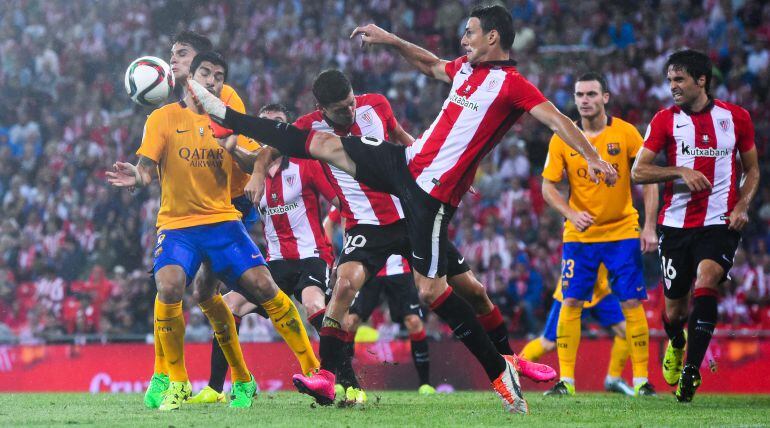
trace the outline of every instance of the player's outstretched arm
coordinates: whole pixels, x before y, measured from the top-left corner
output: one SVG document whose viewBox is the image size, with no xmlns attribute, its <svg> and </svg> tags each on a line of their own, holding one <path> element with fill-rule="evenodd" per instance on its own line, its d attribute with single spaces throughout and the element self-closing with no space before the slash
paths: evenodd
<svg viewBox="0 0 770 428">
<path fill-rule="evenodd" d="M 730 223 L 729 228 L 735 230 L 740 230 L 745 226 L 748 221 L 748 209 L 757 191 L 760 177 L 756 147 L 751 149 L 740 154 L 743 172 L 742 182 L 740 188 L 740 198 L 733 210 L 729 218 Z"/>
<path fill-rule="evenodd" d="M 588 171 L 591 178 L 594 182 L 599 183 L 600 177 L 609 185 L 613 185 L 617 179 L 617 171 L 607 162 L 601 159 L 597 151 L 590 143 L 585 136 L 570 119 L 563 114 L 550 102 L 546 101 L 536 106 L 529 111 L 530 114 L 543 124 L 547 126 L 571 147 L 587 160 L 588 164 Z"/>
<path fill-rule="evenodd" d="M 351 39 L 359 35 L 361 36 L 362 46 L 382 44 L 394 47 L 399 53 L 403 57 L 412 65 L 417 68 L 420 72 L 430 77 L 446 82 L 451 81 L 444 68 L 449 61 L 439 59 L 436 55 L 425 49 L 412 43 L 406 41 L 374 24 L 368 24 L 355 28 L 350 37 Z"/>
<path fill-rule="evenodd" d="M 583 232 L 594 223 L 594 219 L 589 212 L 581 211 L 576 211 L 570 207 L 568 202 L 561 193 L 554 182 L 547 179 L 543 179 L 542 186 L 542 195 L 547 204 L 554 208 L 563 216 L 570 221 L 576 227 L 578 231 Z"/>
<path fill-rule="evenodd" d="M 154 171 L 157 171 L 157 163 L 146 157 L 140 156 L 137 166 L 127 162 L 116 162 L 113 166 L 114 171 L 107 171 L 106 175 L 108 183 L 116 187 L 127 188 L 141 187 L 149 184 L 152 180 Z"/>
<path fill-rule="evenodd" d="M 706 190 L 712 187 L 711 182 L 700 172 L 687 167 L 667 166 L 658 166 L 653 163 L 656 155 L 656 153 L 646 148 L 642 148 L 638 154 L 631 173 L 631 177 L 634 182 L 638 184 L 644 184 L 664 182 L 678 179 L 682 179 L 690 191 L 694 192 Z"/>
</svg>

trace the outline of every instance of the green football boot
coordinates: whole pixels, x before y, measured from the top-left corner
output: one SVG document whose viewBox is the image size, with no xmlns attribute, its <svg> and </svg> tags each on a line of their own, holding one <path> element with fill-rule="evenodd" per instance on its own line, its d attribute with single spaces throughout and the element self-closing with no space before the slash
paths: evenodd
<svg viewBox="0 0 770 428">
<path fill-rule="evenodd" d="M 151 409 L 157 409 L 160 405 L 163 399 L 162 394 L 169 386 L 169 377 L 165 374 L 153 374 L 144 396 L 144 405 Z"/>
<path fill-rule="evenodd" d="M 232 387 L 230 407 L 233 408 L 248 408 L 252 405 L 257 389 L 257 385 L 252 374 L 249 382 L 234 382 Z"/>
<path fill-rule="evenodd" d="M 162 393 L 163 399 L 158 409 L 162 411 L 178 410 L 183 402 L 191 396 L 192 392 L 192 387 L 190 381 L 182 382 L 172 382 L 169 383 L 169 387 Z"/>
</svg>

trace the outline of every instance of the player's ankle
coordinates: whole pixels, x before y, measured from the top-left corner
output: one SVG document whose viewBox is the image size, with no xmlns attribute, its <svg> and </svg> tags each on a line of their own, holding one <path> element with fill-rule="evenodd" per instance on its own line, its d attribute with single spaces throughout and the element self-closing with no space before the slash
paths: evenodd
<svg viewBox="0 0 770 428">
<path fill-rule="evenodd" d="M 648 378 L 646 377 L 634 377 L 633 379 L 633 383 L 634 387 L 636 387 L 640 385 L 642 385 L 649 382 Z"/>
</svg>

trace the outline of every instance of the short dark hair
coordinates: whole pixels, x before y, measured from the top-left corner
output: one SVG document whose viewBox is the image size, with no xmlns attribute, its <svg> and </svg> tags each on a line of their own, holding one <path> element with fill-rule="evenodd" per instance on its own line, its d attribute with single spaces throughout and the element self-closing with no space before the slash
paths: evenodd
<svg viewBox="0 0 770 428">
<path fill-rule="evenodd" d="M 201 53 L 213 50 L 213 44 L 209 38 L 201 34 L 191 30 L 184 30 L 177 34 L 176 34 L 172 41 L 172 44 L 179 43 L 183 43 L 192 47 L 197 53 Z"/>
<path fill-rule="evenodd" d="M 323 71 L 318 75 L 313 83 L 312 92 L 318 103 L 323 106 L 344 100 L 349 95 L 352 90 L 351 84 L 348 78 L 340 71 L 336 69 L 329 69 Z"/>
<path fill-rule="evenodd" d="M 270 103 L 263 106 L 259 109 L 258 115 L 261 115 L 266 112 L 278 112 L 283 113 L 286 117 L 288 122 L 292 122 L 292 115 L 288 108 L 284 105 L 280 103 Z"/>
<path fill-rule="evenodd" d="M 514 42 L 515 34 L 512 17 L 506 8 L 500 5 L 485 5 L 476 7 L 470 12 L 470 17 L 479 18 L 482 29 L 485 34 L 494 29 L 500 34 L 500 45 L 505 50 L 509 50 Z"/>
<path fill-rule="evenodd" d="M 607 82 L 605 78 L 601 73 L 595 72 L 586 72 L 579 77 L 576 81 L 577 82 L 593 81 L 597 81 L 600 85 L 602 93 L 610 93 L 609 88 Z"/>
<path fill-rule="evenodd" d="M 710 59 L 705 53 L 693 50 L 687 49 L 672 53 L 668 58 L 665 68 L 666 73 L 671 66 L 675 70 L 683 70 L 696 80 L 703 76 L 706 78 L 705 87 L 706 93 L 709 93 L 710 85 L 712 78 L 712 71 L 713 65 Z"/>
<path fill-rule="evenodd" d="M 215 51 L 205 51 L 207 52 L 198 53 L 192 61 L 190 67 L 190 76 L 194 75 L 195 72 L 202 62 L 206 61 L 216 65 L 222 66 L 224 70 L 224 80 L 227 81 L 228 71 L 228 65 L 226 61 L 223 56 L 219 53 Z"/>
</svg>

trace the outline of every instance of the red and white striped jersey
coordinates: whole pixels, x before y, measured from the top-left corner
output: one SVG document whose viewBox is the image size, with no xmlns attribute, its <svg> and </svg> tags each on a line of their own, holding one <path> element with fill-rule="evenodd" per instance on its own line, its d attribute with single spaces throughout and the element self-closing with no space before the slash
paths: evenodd
<svg viewBox="0 0 770 428">
<path fill-rule="evenodd" d="M 391 255 L 387 260 L 385 266 L 375 275 L 378 277 L 383 277 L 393 275 L 397 275 L 411 272 L 410 266 L 408 260 L 402 256 L 398 255 Z M 340 224 L 341 220 L 340 212 L 333 206 L 329 209 L 328 218 L 335 224 Z"/>
<path fill-rule="evenodd" d="M 331 265 L 334 261 L 331 246 L 323 232 L 318 195 L 320 194 L 330 201 L 336 196 L 325 176 L 318 161 L 304 159 L 284 158 L 277 172 L 272 176 L 268 173 L 265 180 L 265 190 L 259 205 L 267 244 L 267 260 L 295 260 L 313 257 L 320 257 Z"/>
<path fill-rule="evenodd" d="M 387 193 L 376 191 L 365 185 L 360 183 L 345 172 L 331 165 L 323 163 L 322 167 L 338 196 L 342 210 L 342 214 L 346 220 L 345 226 L 346 230 L 358 224 L 383 225 L 391 224 L 403 218 L 403 209 L 398 198 Z M 367 136 L 387 140 L 389 132 L 397 126 L 390 104 L 384 96 L 377 94 L 356 95 L 356 112 L 355 123 L 348 129 L 340 129 L 333 127 L 323 116 L 320 110 L 308 114 L 297 119 L 294 125 L 301 129 L 328 132 L 343 136 L 353 135 L 358 136 Z"/>
<path fill-rule="evenodd" d="M 445 71 L 452 80 L 452 87 L 439 115 L 418 140 L 405 151 L 409 169 L 417 184 L 425 191 L 440 201 L 456 206 L 472 184 L 478 166 L 483 157 L 492 150 L 521 115 L 547 100 L 537 88 L 528 81 L 516 70 L 514 61 L 495 61 L 471 65 L 464 56 L 446 64 Z"/>
<path fill-rule="evenodd" d="M 387 260 L 386 265 L 377 273 L 376 277 L 384 277 L 394 275 L 412 273 L 407 259 L 400 255 L 391 255 Z"/>
<path fill-rule="evenodd" d="M 702 112 L 688 113 L 676 105 L 658 112 L 653 118 L 646 131 L 644 147 L 656 153 L 665 149 L 668 165 L 691 168 L 704 174 L 712 184 L 712 188 L 699 192 L 691 192 L 682 179 L 665 182 L 663 202 L 658 221 L 661 225 L 679 228 L 691 228 L 712 225 L 725 225 L 739 198 L 737 152 L 745 152 L 754 148 L 754 127 L 748 112 L 739 106 L 714 99 Z"/>
</svg>

